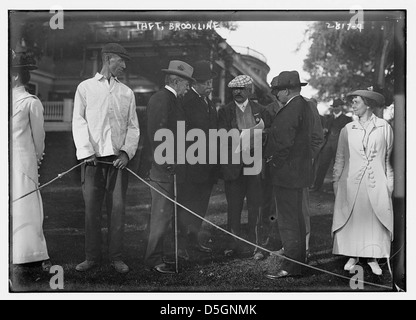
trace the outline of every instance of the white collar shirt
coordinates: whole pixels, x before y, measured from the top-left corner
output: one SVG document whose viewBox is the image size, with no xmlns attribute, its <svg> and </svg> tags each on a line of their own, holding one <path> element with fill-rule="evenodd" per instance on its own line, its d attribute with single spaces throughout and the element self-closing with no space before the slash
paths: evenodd
<svg viewBox="0 0 416 320">
<path fill-rule="evenodd" d="M 285 105 L 285 106 L 289 104 L 293 99 L 301 95 L 296 95 L 294 96 L 287 101 Z"/>
<path fill-rule="evenodd" d="M 175 90 L 171 87 L 167 85 L 165 85 L 165 87 L 168 91 L 172 92 L 175 96 L 176 97 L 177 97 L 177 93 L 176 90 Z"/>
<path fill-rule="evenodd" d="M 138 145 L 140 134 L 139 125 L 136 110 L 135 99 L 133 91 L 117 79 L 112 77 L 109 82 L 102 74 L 98 73 L 93 77 L 82 82 L 78 85 L 75 95 L 72 128 L 74 141 L 76 148 L 77 159 L 84 159 L 94 154 L 98 157 L 114 155 L 119 155 L 123 150 L 131 160 L 136 152 Z"/>
<path fill-rule="evenodd" d="M 249 99 L 245 100 L 242 104 L 238 103 L 235 101 L 235 103 L 237 106 L 238 107 L 239 107 L 242 112 L 244 112 L 246 107 L 247 107 L 249 100 L 247 100 Z"/>
</svg>

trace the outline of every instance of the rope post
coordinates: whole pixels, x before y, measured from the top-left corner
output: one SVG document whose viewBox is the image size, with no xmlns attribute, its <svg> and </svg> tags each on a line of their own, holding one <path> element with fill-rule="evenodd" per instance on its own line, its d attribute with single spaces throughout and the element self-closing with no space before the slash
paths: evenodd
<svg viewBox="0 0 416 320">
<path fill-rule="evenodd" d="M 175 248 L 175 272 L 178 273 L 179 273 L 178 262 L 178 230 L 177 211 L 177 203 L 176 205 L 177 197 L 177 189 L 176 172 L 173 176 L 174 182 L 174 226 L 174 230 L 175 244 L 174 242 Z"/>
</svg>

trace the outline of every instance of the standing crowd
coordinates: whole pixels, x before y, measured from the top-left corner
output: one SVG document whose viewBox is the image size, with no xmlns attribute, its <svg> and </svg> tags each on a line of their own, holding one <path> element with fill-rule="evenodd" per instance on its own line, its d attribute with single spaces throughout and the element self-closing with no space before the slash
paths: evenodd
<svg viewBox="0 0 416 320">
<path fill-rule="evenodd" d="M 136 153 L 141 135 L 147 136 L 153 157 L 149 174 L 151 198 L 150 229 L 144 261 L 149 270 L 164 274 L 176 273 L 171 251 L 164 247 L 165 240 L 170 233 L 173 217 L 177 217 L 176 257 L 188 260 L 190 249 L 208 253 L 213 250 L 201 235 L 202 218 L 206 215 L 213 187 L 219 179 L 223 179 L 227 204 L 227 228 L 229 234 L 223 255 L 237 257 L 248 249 L 255 260 L 263 259 L 266 254 L 260 247 L 272 248 L 284 257 L 282 264 L 265 276 L 271 280 L 301 276 L 310 256 L 309 242 L 311 230 L 310 222 L 309 192 L 321 189 L 329 167 L 333 163 L 333 187 L 335 198 L 332 229 L 334 254 L 347 257 L 344 269 L 349 271 L 360 261 L 366 261 L 375 275 L 383 274 L 377 259 L 390 258 L 390 247 L 393 236 L 393 212 L 392 208 L 393 174 L 390 159 L 393 143 L 393 131 L 388 123 L 375 115 L 377 110 L 384 107 L 384 96 L 370 90 L 357 90 L 348 94 L 345 99 L 336 99 L 332 105 L 333 113 L 323 122 L 317 108 L 317 100 L 304 98 L 300 91 L 307 83 L 301 82 L 297 71 L 283 71 L 271 80 L 271 91 L 277 100 L 265 107 L 251 99 L 254 79 L 247 75 L 238 75 L 227 84 L 234 100 L 219 108 L 210 98 L 216 74 L 210 61 L 199 61 L 191 65 L 183 61 L 172 60 L 163 71 L 166 85 L 150 98 L 147 107 L 147 133 L 140 132 L 133 90 L 118 80 L 130 58 L 126 49 L 116 43 L 108 43 L 101 49 L 102 69 L 95 76 L 80 83 L 75 94 L 72 127 L 77 159 L 81 162 L 81 184 L 85 207 L 85 260 L 75 267 L 78 272 L 88 272 L 102 262 L 101 209 L 105 203 L 108 223 L 108 259 L 116 272 L 127 273 L 129 268 L 123 259 L 123 240 L 128 172 L 125 168 Z M 26 92 L 24 85 L 30 80 L 30 71 L 36 68 L 35 62 L 21 47 L 13 53 L 11 69 L 12 93 L 12 200 L 38 187 L 38 170 L 44 150 L 43 107 L 38 98 Z M 12 232 L 12 264 L 40 262 L 45 271 L 51 266 L 42 227 L 43 211 L 41 193 L 37 191 L 12 203 L 11 212 Z M 185 156 L 176 142 L 181 122 L 185 123 L 185 134 L 197 128 L 203 132 L 197 139 L 204 140 L 205 152 L 197 155 L 199 162 L 182 161 Z M 219 160 L 220 143 L 210 143 L 209 132 L 214 129 L 229 132 L 236 129 L 242 135 L 249 132 L 249 143 L 236 150 L 234 144 L 227 143 L 228 164 Z M 159 134 L 163 129 L 173 133 L 173 155 L 168 163 L 161 163 L 156 154 L 166 143 Z M 261 169 L 254 174 L 245 174 L 248 169 L 260 163 L 247 164 L 243 159 L 258 147 L 262 150 Z M 245 199 L 248 213 L 247 232 L 242 232 L 242 215 Z M 343 106 L 351 102 L 355 120 L 343 114 Z M 200 153 L 201 150 L 193 150 L 190 141 L 182 141 L 187 152 Z M 240 241 L 241 237 L 253 244 L 248 248 Z M 230 163 L 235 155 L 241 160 L 237 163 Z M 175 199 L 183 206 L 177 206 L 169 199 Z"/>
</svg>

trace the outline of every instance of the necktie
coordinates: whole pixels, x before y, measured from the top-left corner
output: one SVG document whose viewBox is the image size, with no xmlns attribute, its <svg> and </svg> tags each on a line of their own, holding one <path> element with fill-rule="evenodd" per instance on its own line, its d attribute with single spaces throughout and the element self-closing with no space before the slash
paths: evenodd
<svg viewBox="0 0 416 320">
<path fill-rule="evenodd" d="M 207 111 L 208 113 L 210 108 L 209 107 L 209 103 L 206 97 L 203 97 L 203 101 L 204 101 L 207 107 Z"/>
</svg>

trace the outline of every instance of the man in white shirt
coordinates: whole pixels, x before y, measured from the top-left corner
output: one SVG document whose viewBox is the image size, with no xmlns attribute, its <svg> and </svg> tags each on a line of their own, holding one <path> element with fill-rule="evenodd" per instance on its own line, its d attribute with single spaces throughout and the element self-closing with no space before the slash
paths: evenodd
<svg viewBox="0 0 416 320">
<path fill-rule="evenodd" d="M 82 189 L 85 205 L 85 248 L 86 260 L 76 266 L 76 270 L 82 272 L 89 270 L 100 264 L 101 260 L 101 209 L 104 198 L 106 197 L 108 229 L 108 249 L 111 265 L 118 273 L 127 273 L 129 268 L 122 259 L 125 206 L 125 201 L 128 182 L 128 172 L 124 169 L 135 154 L 138 146 L 140 133 L 136 110 L 135 100 L 133 91 L 116 78 L 122 73 L 126 67 L 125 61 L 130 59 L 125 49 L 117 43 L 108 43 L 102 49 L 102 56 L 103 68 L 95 76 L 80 83 L 75 94 L 73 119 L 72 126 L 77 159 L 86 162 L 81 168 Z"/>
</svg>

